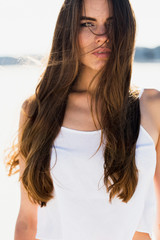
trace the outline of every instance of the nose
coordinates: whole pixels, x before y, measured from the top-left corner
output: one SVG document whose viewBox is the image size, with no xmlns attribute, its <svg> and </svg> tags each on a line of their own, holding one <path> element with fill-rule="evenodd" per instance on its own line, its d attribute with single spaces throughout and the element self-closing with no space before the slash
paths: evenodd
<svg viewBox="0 0 160 240">
<path fill-rule="evenodd" d="M 106 34 L 106 33 L 105 34 L 97 35 L 96 34 L 95 39 L 96 43 L 102 43 L 107 42 L 108 44 L 109 40 Z"/>
<path fill-rule="evenodd" d="M 95 39 L 96 43 L 99 42 L 104 42 L 108 40 L 108 37 L 106 31 L 106 27 L 102 26 L 100 27 L 98 27 L 100 28 L 96 30 L 98 30 L 96 34 L 95 35 Z"/>
</svg>

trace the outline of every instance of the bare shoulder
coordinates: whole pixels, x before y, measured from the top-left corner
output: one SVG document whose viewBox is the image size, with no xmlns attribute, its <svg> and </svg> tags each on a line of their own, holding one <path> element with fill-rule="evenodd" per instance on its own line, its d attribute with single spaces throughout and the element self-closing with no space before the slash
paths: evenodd
<svg viewBox="0 0 160 240">
<path fill-rule="evenodd" d="M 158 113 L 160 116 L 160 91 L 156 89 L 144 89 L 143 93 L 142 94 L 141 101 L 144 106 L 150 110 L 155 114 L 157 115 Z"/>
<path fill-rule="evenodd" d="M 33 100 L 34 102 L 34 96 L 29 97 L 31 98 L 26 99 L 23 103 L 21 107 L 19 122 L 18 139 L 18 146 L 20 151 L 19 152 L 19 156 L 20 172 L 20 176 L 21 176 L 25 168 L 25 160 L 21 154 L 21 146 L 20 148 L 22 139 L 23 132 L 25 128 L 26 124 L 27 124 L 30 117 L 31 108 L 33 107 L 31 107 Z"/>
<path fill-rule="evenodd" d="M 151 100 L 156 100 L 160 102 L 160 91 L 156 89 L 146 89 L 148 88 L 144 89 L 144 91 L 143 95 L 147 98 Z"/>
<path fill-rule="evenodd" d="M 21 107 L 19 122 L 19 139 L 20 141 L 20 137 L 23 131 L 25 125 L 32 115 L 34 111 L 35 107 L 35 97 L 34 95 L 30 97 L 24 101 Z"/>
<path fill-rule="evenodd" d="M 23 102 L 21 109 L 21 110 L 23 113 L 24 114 L 29 116 L 27 117 L 31 116 L 36 104 L 36 99 L 35 95 L 33 95 L 31 96 Z"/>
<path fill-rule="evenodd" d="M 145 105 L 149 110 L 151 115 L 152 115 L 153 119 L 155 119 L 155 123 L 157 124 L 157 127 L 160 131 L 160 91 L 156 89 L 144 89 L 143 96 L 143 100 L 142 100 Z"/>
</svg>

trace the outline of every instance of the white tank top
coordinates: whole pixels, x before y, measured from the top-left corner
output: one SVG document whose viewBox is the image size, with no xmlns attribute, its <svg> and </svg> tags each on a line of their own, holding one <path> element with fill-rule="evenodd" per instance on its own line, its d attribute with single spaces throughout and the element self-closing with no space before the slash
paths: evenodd
<svg viewBox="0 0 160 240">
<path fill-rule="evenodd" d="M 144 128 L 140 125 L 140 131 L 136 146 L 136 163 L 139 173 L 139 178 L 135 193 L 127 204 L 115 197 L 109 204 L 109 195 L 106 191 L 103 181 L 103 176 L 104 172 L 103 167 L 104 162 L 103 153 L 103 144 L 97 153 L 95 153 L 100 143 L 101 131 L 82 131 L 70 129 L 62 126 L 61 130 L 54 143 L 57 154 L 57 161 L 54 167 L 56 156 L 54 148 L 52 149 L 51 162 L 51 173 L 53 180 L 55 190 L 54 194 L 55 198 L 49 201 L 46 207 L 38 208 L 38 221 L 36 238 L 43 240 L 132 240 L 135 231 L 146 232 L 152 235 L 156 209 L 156 202 L 153 181 L 156 165 L 156 154 L 155 145 L 152 138 Z M 140 95 L 142 95 L 143 90 L 142 88 Z"/>
</svg>

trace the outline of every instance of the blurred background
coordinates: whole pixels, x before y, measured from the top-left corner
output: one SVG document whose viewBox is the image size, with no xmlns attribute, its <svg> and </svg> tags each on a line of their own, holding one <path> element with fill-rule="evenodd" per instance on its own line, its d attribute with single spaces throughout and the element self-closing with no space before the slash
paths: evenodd
<svg viewBox="0 0 160 240">
<path fill-rule="evenodd" d="M 4 154 L 4 150 L 11 146 L 14 138 L 17 134 L 20 109 L 21 105 L 25 99 L 33 93 L 44 67 L 42 59 L 49 54 L 51 46 L 55 24 L 63 0 L 57 0 L 0 0 L 0 29 L 1 33 L 0 42 L 0 80 L 1 84 L 0 93 L 0 107 L 1 111 L 0 126 L 0 187 L 1 191 L 0 206 L 0 239 L 6 240 L 10 240 L 14 239 L 14 228 L 19 208 L 20 196 L 18 179 L 18 175 L 8 178 L 3 164 Z M 159 32 L 160 16 L 159 12 L 160 6 L 160 0 L 154 0 L 150 1 L 146 0 L 131 0 L 137 21 L 137 34 L 135 58 L 133 68 L 132 82 L 141 88 L 155 88 L 160 90 L 160 30 Z"/>
</svg>

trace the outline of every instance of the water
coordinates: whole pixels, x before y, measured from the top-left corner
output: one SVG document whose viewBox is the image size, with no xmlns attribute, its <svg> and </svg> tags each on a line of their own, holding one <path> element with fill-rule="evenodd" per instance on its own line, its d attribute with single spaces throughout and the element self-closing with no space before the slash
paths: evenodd
<svg viewBox="0 0 160 240">
<path fill-rule="evenodd" d="M 160 90 L 160 63 L 134 63 L 133 67 L 132 82 L 141 87 L 148 88 L 155 88 L 159 90 Z"/>
<path fill-rule="evenodd" d="M 42 72 L 42 68 L 38 66 L 8 66 L 4 67 L 0 66 L 0 79 L 1 83 L 0 94 L 0 107 L 1 111 L 0 126 L 0 160 L 0 187 L 1 191 L 0 206 L 0 239 L 6 240 L 10 240 L 14 239 L 14 229 L 19 207 L 20 200 L 20 196 L 18 179 L 18 175 L 11 178 L 7 177 L 4 167 L 3 161 L 4 153 L 4 149 L 11 145 L 14 136 L 16 136 L 18 127 L 19 115 L 21 106 L 24 100 L 33 93 L 38 81 L 39 77 Z M 136 84 L 137 86 L 147 88 L 155 88 L 160 90 L 160 63 L 153 64 L 149 63 L 143 64 L 135 63 L 133 68 L 132 83 Z"/>
</svg>

